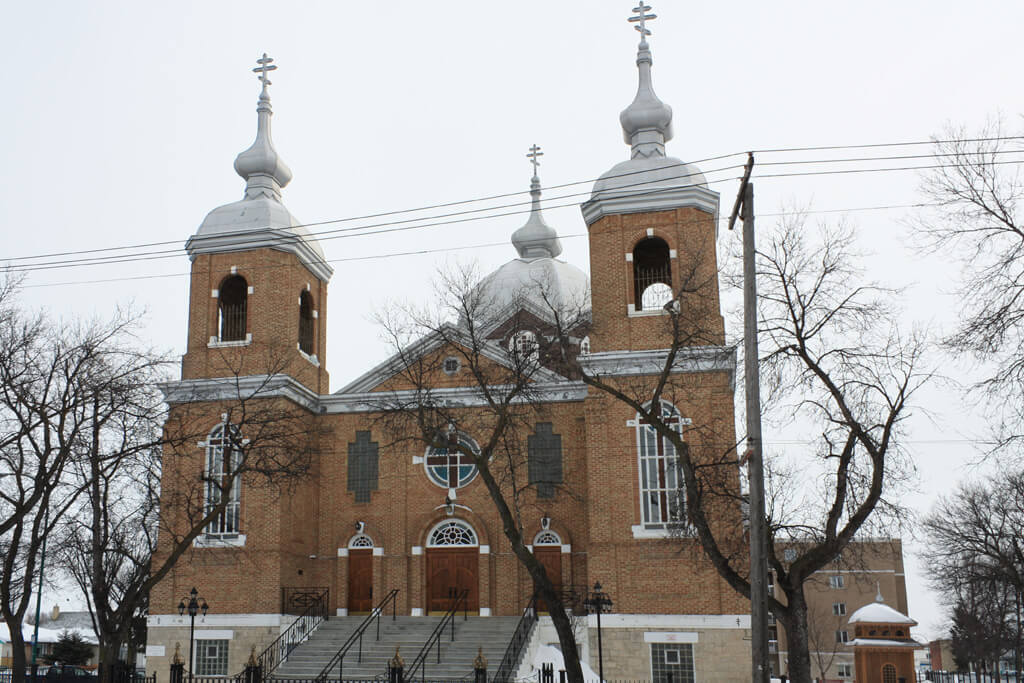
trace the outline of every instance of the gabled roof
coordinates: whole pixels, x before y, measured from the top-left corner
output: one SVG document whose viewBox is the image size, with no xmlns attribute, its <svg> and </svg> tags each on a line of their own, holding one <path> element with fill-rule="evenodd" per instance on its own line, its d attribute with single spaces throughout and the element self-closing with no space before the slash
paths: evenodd
<svg viewBox="0 0 1024 683">
<path fill-rule="evenodd" d="M 448 322 L 440 329 L 419 339 L 407 348 L 404 353 L 396 353 L 334 393 L 336 395 L 370 392 L 403 370 L 403 357 L 418 358 L 435 351 L 450 343 L 457 343 L 466 348 L 470 348 L 469 337 L 463 329 Z M 483 356 L 501 366 L 512 369 L 512 365 L 499 344 L 486 342 L 481 345 L 480 351 Z M 541 366 L 533 375 L 533 379 L 538 382 L 549 382 L 566 381 L 564 377 Z"/>
</svg>

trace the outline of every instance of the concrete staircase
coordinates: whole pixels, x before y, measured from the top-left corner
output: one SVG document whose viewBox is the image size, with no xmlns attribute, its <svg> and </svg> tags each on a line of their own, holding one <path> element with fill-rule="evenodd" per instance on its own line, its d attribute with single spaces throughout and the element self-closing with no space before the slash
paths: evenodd
<svg viewBox="0 0 1024 683">
<path fill-rule="evenodd" d="M 459 616 L 456 621 L 454 643 L 450 639 L 450 626 L 446 627 L 441 643 L 441 663 L 437 664 L 436 643 L 426 659 L 426 679 L 452 679 L 471 678 L 474 660 L 480 647 L 488 661 L 488 670 L 493 673 L 499 665 L 519 621 L 519 617 L 470 617 L 465 621 Z M 390 616 L 382 616 L 380 623 L 380 641 L 376 640 L 376 626 L 372 623 L 363 635 L 362 662 L 358 661 L 358 644 L 354 645 L 345 658 L 342 674 L 344 679 L 368 680 L 384 674 L 388 662 L 398 646 L 408 668 L 442 617 L 399 617 L 393 621 Z M 311 638 L 293 650 L 287 661 L 274 672 L 273 677 L 279 679 L 312 679 L 318 675 L 363 620 L 364 616 L 332 617 L 321 625 Z M 337 681 L 337 668 L 331 672 L 331 679 Z"/>
</svg>

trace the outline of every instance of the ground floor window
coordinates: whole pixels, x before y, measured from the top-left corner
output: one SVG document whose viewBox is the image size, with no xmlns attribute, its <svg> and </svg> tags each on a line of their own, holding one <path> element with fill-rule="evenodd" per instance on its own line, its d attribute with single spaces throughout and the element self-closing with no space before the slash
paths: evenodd
<svg viewBox="0 0 1024 683">
<path fill-rule="evenodd" d="M 852 678 L 852 664 L 846 663 L 842 663 L 837 665 L 837 675 L 841 678 Z"/>
<path fill-rule="evenodd" d="M 695 679 L 693 653 L 693 644 L 666 643 L 662 644 L 651 644 L 652 674 L 652 680 L 656 683 L 693 683 Z"/>
<path fill-rule="evenodd" d="M 195 673 L 199 676 L 226 676 L 228 672 L 228 640 L 197 640 L 195 648 Z"/>
</svg>

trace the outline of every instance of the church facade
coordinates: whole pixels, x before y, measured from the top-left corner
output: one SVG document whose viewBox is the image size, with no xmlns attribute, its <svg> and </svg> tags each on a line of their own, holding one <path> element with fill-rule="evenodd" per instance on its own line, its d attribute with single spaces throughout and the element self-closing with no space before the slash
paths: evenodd
<svg viewBox="0 0 1024 683">
<path fill-rule="evenodd" d="M 269 60 L 263 60 L 257 138 L 234 162 L 246 185 L 244 199 L 212 210 L 186 245 L 191 259 L 188 341 L 180 379 L 163 387 L 172 411 L 170 425 L 203 434 L 166 459 L 162 488 L 166 516 L 186 505 L 174 496 L 201 480 L 205 507 L 227 496 L 228 506 L 206 525 L 151 595 L 146 668 L 166 672 L 177 642 L 188 656 L 189 622 L 176 608 L 193 586 L 210 599 L 211 611 L 196 622 L 196 674 L 232 674 L 241 670 L 252 649 L 265 648 L 291 621 L 283 604 L 289 592 L 327 590 L 330 615 L 364 614 L 393 589 L 399 614 L 428 617 L 448 607 L 452 590 L 467 591 L 467 608 L 480 616 L 519 615 L 534 593 L 532 580 L 512 552 L 501 520 L 474 463 L 455 449 L 395 438 L 383 428 L 380 398 L 415 392 L 399 378 L 409 356 L 392 358 L 332 393 L 326 368 L 327 293 L 332 270 L 316 238 L 289 213 L 281 199 L 292 174 L 275 149 L 270 135 Z M 521 435 L 525 480 L 517 508 L 523 534 L 554 583 L 581 593 L 599 581 L 615 605 L 602 619 L 605 678 L 728 681 L 749 677 L 749 604 L 722 581 L 692 538 L 678 532 L 686 506 L 673 448 L 624 403 L 554 366 L 538 368 L 533 377 L 535 414 Z M 637 95 L 620 118 L 630 157 L 601 176 L 581 208 L 589 230 L 590 274 L 560 259 L 559 234 L 543 220 L 536 171 L 531 188 L 533 207 L 525 224 L 511 236 L 517 256 L 481 282 L 516 325 L 495 321 L 482 354 L 502 368 L 542 344 L 552 325 L 529 288 L 543 285 L 545 300 L 578 301 L 590 322 L 587 333 L 573 338 L 573 352 L 589 373 L 636 386 L 652 386 L 672 337 L 665 324 L 674 292 L 694 281 L 703 304 L 700 334 L 678 364 L 661 408 L 698 452 L 709 433 L 720 443 L 734 443 L 733 385 L 735 361 L 719 310 L 715 245 L 720 200 L 696 167 L 666 155 L 673 111 L 654 94 L 647 31 L 641 20 Z M 269 406 L 301 424 L 309 468 L 283 490 L 260 486 L 248 473 L 223 491 L 208 485 L 230 473 L 233 439 L 257 441 L 260 426 L 250 415 Z M 406 351 L 437 359 L 431 367 L 437 392 L 469 415 L 479 408 L 479 390 L 458 350 L 428 337 Z M 579 637 L 584 658 L 598 668 L 593 615 Z M 471 445 L 484 437 L 459 427 L 450 437 Z M 739 496 L 739 466 L 723 484 Z M 158 561 L 170 551 L 171 534 L 163 534 Z M 735 521 L 741 515 L 738 504 L 720 515 Z M 543 627 L 536 638 L 558 641 Z M 249 398 L 248 418 L 238 399 Z"/>
</svg>

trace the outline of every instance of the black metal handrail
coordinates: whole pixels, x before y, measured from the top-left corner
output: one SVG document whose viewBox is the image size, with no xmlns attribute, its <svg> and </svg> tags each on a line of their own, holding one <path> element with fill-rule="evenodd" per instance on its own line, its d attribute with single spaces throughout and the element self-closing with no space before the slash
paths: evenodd
<svg viewBox="0 0 1024 683">
<path fill-rule="evenodd" d="M 422 669 L 421 679 L 425 680 L 426 667 L 425 660 L 431 648 L 436 642 L 437 648 L 437 663 L 440 663 L 441 649 L 441 637 L 446 626 L 451 623 L 451 633 L 450 640 L 455 641 L 455 617 L 461 603 L 465 621 L 469 615 L 467 606 L 469 589 L 463 589 L 462 591 L 454 595 L 451 606 L 442 618 L 431 634 L 410 666 L 405 670 L 404 677 L 411 682 L 418 671 Z"/>
<path fill-rule="evenodd" d="M 376 640 L 380 640 L 380 616 L 390 602 L 392 607 L 392 620 L 396 619 L 397 602 L 396 597 L 400 589 L 392 589 L 371 611 L 350 636 L 317 677 L 316 681 L 322 683 L 326 682 L 331 671 L 337 664 L 338 668 L 338 681 L 342 680 L 344 659 L 350 649 L 358 642 L 358 661 L 362 662 L 362 637 L 372 620 L 376 619 Z"/>
<path fill-rule="evenodd" d="M 313 598 L 301 615 L 259 655 L 256 661 L 263 675 L 268 675 L 286 660 L 291 651 L 302 642 L 327 618 L 329 589 L 325 589 L 311 594 Z"/>
<path fill-rule="evenodd" d="M 501 663 L 492 679 L 496 683 L 506 683 L 513 678 L 524 646 L 528 643 L 534 627 L 538 621 L 536 606 L 538 594 L 534 593 L 524 611 L 502 659 Z"/>
</svg>

